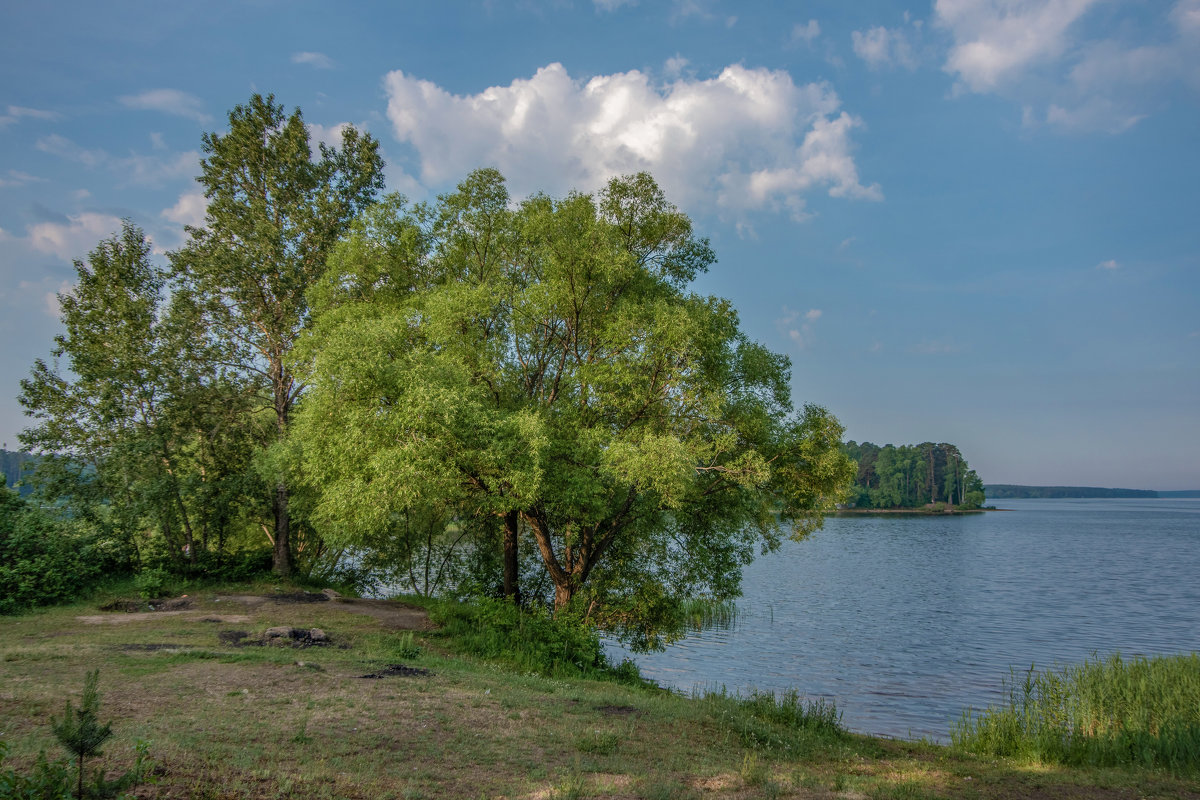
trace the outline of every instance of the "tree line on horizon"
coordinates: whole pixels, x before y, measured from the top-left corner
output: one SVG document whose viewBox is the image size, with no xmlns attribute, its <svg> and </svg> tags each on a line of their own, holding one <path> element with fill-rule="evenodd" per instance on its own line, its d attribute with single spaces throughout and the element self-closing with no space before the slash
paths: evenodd
<svg viewBox="0 0 1200 800">
<path fill-rule="evenodd" d="M 870 442 L 858 443 L 852 440 L 843 445 L 843 452 L 858 465 L 848 505 L 861 508 L 891 509 L 898 508 L 918 508 L 940 503 L 963 509 L 979 509 L 985 501 L 984 486 L 976 471 L 970 467 L 958 447 L 952 444 L 927 442 L 916 445 L 885 445 L 881 447 Z"/>
<path fill-rule="evenodd" d="M 276 575 L 321 574 L 351 561 L 424 593 L 452 590 L 548 606 L 652 647 L 675 632 L 676 611 L 686 598 L 736 596 L 742 568 L 758 552 L 820 527 L 822 511 L 843 497 L 854 467 L 840 446 L 843 428 L 825 408 L 792 404 L 789 360 L 748 339 L 729 300 L 693 293 L 689 284 L 717 260 L 709 245 L 646 173 L 613 179 L 601 192 L 512 199 L 499 172 L 481 168 L 434 202 L 412 204 L 400 195 L 383 195 L 383 164 L 375 139 L 348 127 L 337 149 L 321 143 L 313 153 L 299 109 L 287 115 L 270 95 L 231 110 L 228 132 L 204 134 L 200 181 L 208 202 L 204 226 L 187 228 L 187 242 L 158 266 L 143 232 L 130 220 L 76 264 L 77 285 L 59 296 L 63 325 L 49 360 L 38 359 L 18 398 L 33 421 L 20 440 L 38 459 L 34 481 L 75 535 L 87 538 L 117 570 L 154 565 L 189 574 L 212 574 L 267 558 Z"/>
</svg>

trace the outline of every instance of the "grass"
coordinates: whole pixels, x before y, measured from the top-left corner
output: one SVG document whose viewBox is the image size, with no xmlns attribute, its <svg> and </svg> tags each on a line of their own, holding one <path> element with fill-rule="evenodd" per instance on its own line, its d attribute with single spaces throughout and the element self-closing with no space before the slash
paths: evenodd
<svg viewBox="0 0 1200 800">
<path fill-rule="evenodd" d="M 98 762 L 115 775 L 132 766 L 134 740 L 147 739 L 161 775 L 146 797 L 251 798 L 656 798 L 679 800 L 710 798 L 1080 798 L 1197 796 L 1194 782 L 1155 767 L 1069 767 L 1017 757 L 982 755 L 929 744 L 875 739 L 843 732 L 833 707 L 792 694 L 737 697 L 718 692 L 690 698 L 627 680 L 615 680 L 588 663 L 585 670 L 537 671 L 527 654 L 511 662 L 478 654 L 477 644 L 495 645 L 464 610 L 462 638 L 450 629 L 399 631 L 337 603 L 284 604 L 237 610 L 213 595 L 256 591 L 254 587 L 201 590 L 195 613 L 100 625 L 82 624 L 77 617 L 96 614 L 97 601 L 0 619 L 0 739 L 10 746 L 6 767 L 29 770 L 41 749 L 55 753 L 49 721 L 78 690 L 87 671 L 99 667 L 102 710 L 115 732 Z M 258 633 L 274 625 L 322 628 L 335 644 L 320 648 L 236 647 L 219 644 L 217 632 L 232 627 Z M 397 663 L 428 670 L 430 675 L 368 679 L 358 677 Z M 233 612 L 249 618 L 236 624 L 205 622 Z"/>
<path fill-rule="evenodd" d="M 979 754 L 1019 756 L 1068 765 L 1157 767 L 1184 775 L 1200 773 L 1200 656 L 1193 654 L 1124 661 L 1118 653 L 1105 660 L 1094 658 L 1080 665 L 1040 671 L 1031 668 L 1020 681 L 1015 674 L 1007 681 L 1008 701 L 1005 706 L 991 708 L 979 715 L 966 712 L 954 731 L 952 741 L 960 749 Z"/>
</svg>

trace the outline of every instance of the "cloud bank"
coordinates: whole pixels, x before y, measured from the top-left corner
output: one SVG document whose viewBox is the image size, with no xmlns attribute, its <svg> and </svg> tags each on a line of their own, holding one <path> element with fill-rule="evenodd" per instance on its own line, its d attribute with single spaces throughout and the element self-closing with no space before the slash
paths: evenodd
<svg viewBox="0 0 1200 800">
<path fill-rule="evenodd" d="M 552 63 L 506 86 L 494 86 L 472 95 L 456 95 L 431 82 L 395 70 L 384 78 L 389 118 L 395 137 L 415 149 L 421 182 L 434 187 L 460 178 L 477 166 L 496 166 L 507 176 L 518 195 L 540 190 L 558 194 L 574 188 L 593 191 L 614 176 L 643 170 L 651 172 L 674 201 L 689 207 L 709 207 L 736 217 L 757 209 L 787 209 L 797 218 L 805 215 L 805 195 L 822 190 L 835 197 L 883 199 L 879 184 L 862 184 L 852 154 L 851 133 L 862 121 L 842 110 L 838 95 L 825 83 L 795 84 L 787 72 L 731 65 L 709 80 L 680 78 L 660 85 L 639 70 L 597 76 L 585 81 L 572 78 L 561 64 Z"/>
</svg>

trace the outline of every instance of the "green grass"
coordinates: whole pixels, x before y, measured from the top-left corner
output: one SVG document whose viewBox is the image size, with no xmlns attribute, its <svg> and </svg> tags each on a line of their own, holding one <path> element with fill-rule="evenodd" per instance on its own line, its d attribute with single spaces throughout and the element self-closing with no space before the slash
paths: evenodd
<svg viewBox="0 0 1200 800">
<path fill-rule="evenodd" d="M 980 754 L 1020 756 L 1053 763 L 1096 766 L 1136 766 L 1165 769 L 1180 774 L 1200 773 L 1200 656 L 1195 654 L 1126 660 L 1117 655 L 1051 671 L 1030 669 L 1020 681 L 1015 674 L 1007 681 L 1008 703 L 979 714 L 965 713 L 952 734 L 953 744 L 961 750 Z"/>
<path fill-rule="evenodd" d="M 99 667 L 102 710 L 113 722 L 114 737 L 97 763 L 115 775 L 131 768 L 135 740 L 147 739 L 161 779 L 148 796 L 264 800 L 271 798 L 621 797 L 672 800 L 779 798 L 826 800 L 833 798 L 937 798 L 1110 800 L 1118 795 L 1175 799 L 1194 789 L 1194 781 L 1135 765 L 1116 768 L 1064 767 L 1017 758 L 982 756 L 928 743 L 883 741 L 843 731 L 835 707 L 791 694 L 761 693 L 738 697 L 720 691 L 688 698 L 638 681 L 614 680 L 612 672 L 589 663 L 586 673 L 554 643 L 582 644 L 575 634 L 503 617 L 505 637 L 488 633 L 488 615 L 468 606 L 436 615 L 449 623 L 440 630 L 397 630 L 335 602 L 233 608 L 214 594 L 274 593 L 276 583 L 196 591 L 197 608 L 185 615 L 128 619 L 125 624 L 87 624 L 78 618 L 96 616 L 98 601 L 0 618 L 0 739 L 10 747 L 4 767 L 29 775 L 41 750 L 56 752 L 48 722 L 76 692 L 86 672 Z M 321 648 L 235 647 L 220 644 L 217 633 L 227 627 L 259 633 L 274 625 L 322 628 L 335 644 Z M 428 670 L 430 675 L 369 680 L 359 677 L 398 662 Z M 245 613 L 247 622 L 206 623 L 206 616 Z M 411 660 L 400 655 L 421 649 Z"/>
</svg>

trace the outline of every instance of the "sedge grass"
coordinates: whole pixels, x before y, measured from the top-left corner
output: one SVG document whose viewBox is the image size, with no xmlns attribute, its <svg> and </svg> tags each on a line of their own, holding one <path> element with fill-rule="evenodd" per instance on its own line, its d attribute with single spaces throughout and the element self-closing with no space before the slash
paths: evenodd
<svg viewBox="0 0 1200 800">
<path fill-rule="evenodd" d="M 962 750 L 978 754 L 1027 757 L 1049 763 L 1095 766 L 1138 766 L 1165 769 L 1178 774 L 1200 773 L 1200 655 L 1194 654 L 1124 660 L 1117 653 L 1106 660 L 1096 657 L 1079 665 L 1039 671 L 1031 667 L 1022 680 L 1013 673 L 1006 682 L 1008 704 L 977 714 L 967 711 L 951 733 L 952 743 Z"/>
</svg>

